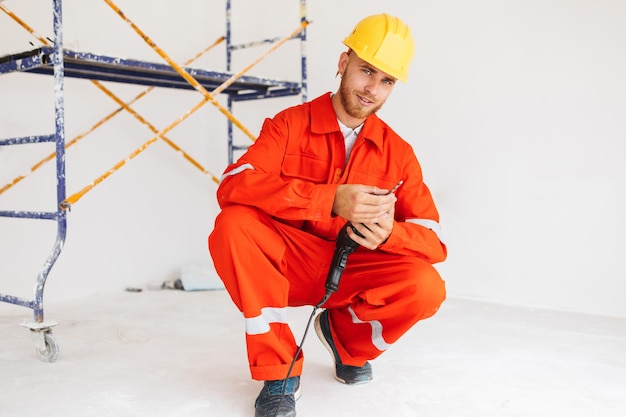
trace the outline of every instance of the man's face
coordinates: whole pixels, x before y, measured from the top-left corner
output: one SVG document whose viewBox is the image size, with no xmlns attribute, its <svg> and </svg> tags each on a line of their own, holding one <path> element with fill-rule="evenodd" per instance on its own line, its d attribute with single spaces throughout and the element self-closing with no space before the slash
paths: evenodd
<svg viewBox="0 0 626 417">
<path fill-rule="evenodd" d="M 338 92 L 341 103 L 348 115 L 354 118 L 363 119 L 376 112 L 380 109 L 393 89 L 396 79 L 374 67 L 358 57 L 354 52 L 341 54 L 339 65 L 339 71 L 342 75 L 342 77 Z"/>
</svg>

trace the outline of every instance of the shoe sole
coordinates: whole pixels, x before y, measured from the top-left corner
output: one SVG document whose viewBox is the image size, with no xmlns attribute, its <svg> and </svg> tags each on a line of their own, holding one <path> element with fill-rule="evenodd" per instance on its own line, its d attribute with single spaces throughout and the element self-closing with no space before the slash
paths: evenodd
<svg viewBox="0 0 626 417">
<path fill-rule="evenodd" d="M 296 401 L 301 397 L 302 393 L 302 384 L 299 384 L 299 385 L 297 389 L 294 393 L 294 398 Z"/>
<path fill-rule="evenodd" d="M 314 327 L 317 335 L 323 345 L 327 350 L 330 354 L 334 362 L 336 363 L 335 355 L 332 348 L 328 342 L 325 336 L 321 327 L 321 312 L 315 319 L 314 323 Z M 337 376 L 336 372 L 334 372 L 334 378 L 338 381 L 345 384 L 346 382 L 342 379 Z"/>
</svg>

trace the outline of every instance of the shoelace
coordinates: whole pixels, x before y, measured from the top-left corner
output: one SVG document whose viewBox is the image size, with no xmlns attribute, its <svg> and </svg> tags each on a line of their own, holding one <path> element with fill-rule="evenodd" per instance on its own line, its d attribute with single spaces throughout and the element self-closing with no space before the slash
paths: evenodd
<svg viewBox="0 0 626 417">
<path fill-rule="evenodd" d="M 272 395 L 279 395 L 282 393 L 285 382 L 281 381 L 276 381 L 269 384 L 268 393 Z M 292 377 L 286 380 L 286 385 L 285 394 L 288 395 L 295 393 L 299 382 L 297 377 Z"/>
</svg>

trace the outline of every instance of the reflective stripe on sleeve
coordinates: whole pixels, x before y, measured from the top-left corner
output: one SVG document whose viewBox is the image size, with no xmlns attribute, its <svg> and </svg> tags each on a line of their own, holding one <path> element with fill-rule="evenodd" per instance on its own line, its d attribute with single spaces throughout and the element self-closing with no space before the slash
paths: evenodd
<svg viewBox="0 0 626 417">
<path fill-rule="evenodd" d="M 261 310 L 261 315 L 254 317 L 245 319 L 246 333 L 250 335 L 255 335 L 268 333 L 270 330 L 270 323 L 280 323 L 287 324 L 287 308 L 280 308 L 266 307 Z"/>
<path fill-rule="evenodd" d="M 391 345 L 387 343 L 384 339 L 382 335 L 382 331 L 383 329 L 382 325 L 379 321 L 375 320 L 367 322 L 360 320 L 356 315 L 354 311 L 350 305 L 347 310 L 351 313 L 353 323 L 361 323 L 370 324 L 372 331 L 372 343 L 378 350 L 383 351 L 387 350 Z"/>
<path fill-rule="evenodd" d="M 235 175 L 240 173 L 245 170 L 249 169 L 254 170 L 254 167 L 250 164 L 249 163 L 237 167 L 228 172 L 224 173 L 220 179 L 220 181 L 229 176 Z"/>
<path fill-rule="evenodd" d="M 406 219 L 406 223 L 407 222 L 420 225 L 424 227 L 433 231 L 437 236 L 440 242 L 444 243 L 443 232 L 441 227 L 439 223 L 435 221 L 428 219 Z"/>
</svg>

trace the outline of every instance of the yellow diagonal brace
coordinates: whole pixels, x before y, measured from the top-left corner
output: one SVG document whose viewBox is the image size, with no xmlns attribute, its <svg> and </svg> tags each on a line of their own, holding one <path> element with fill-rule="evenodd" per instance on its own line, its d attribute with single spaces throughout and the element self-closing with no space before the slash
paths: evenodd
<svg viewBox="0 0 626 417">
<path fill-rule="evenodd" d="M 0 2 L 0 9 L 6 13 L 10 17 L 13 19 L 28 31 L 34 36 L 41 42 L 46 45 L 48 45 L 49 41 L 39 34 L 25 22 L 16 15 Z"/>
</svg>

